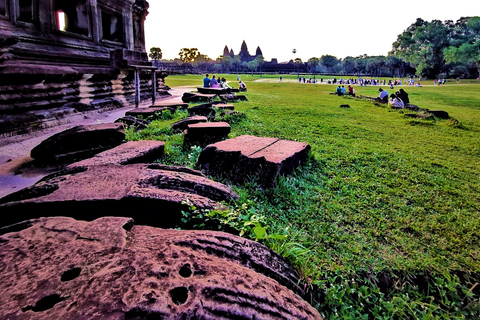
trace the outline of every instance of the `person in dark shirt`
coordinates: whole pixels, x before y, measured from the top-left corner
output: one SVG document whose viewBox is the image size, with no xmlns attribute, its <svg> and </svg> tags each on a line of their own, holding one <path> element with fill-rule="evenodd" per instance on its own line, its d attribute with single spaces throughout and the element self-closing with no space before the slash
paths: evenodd
<svg viewBox="0 0 480 320">
<path fill-rule="evenodd" d="M 409 100 L 408 94 L 403 90 L 405 89 L 399 89 L 397 96 L 406 104 L 410 103 Z"/>
</svg>

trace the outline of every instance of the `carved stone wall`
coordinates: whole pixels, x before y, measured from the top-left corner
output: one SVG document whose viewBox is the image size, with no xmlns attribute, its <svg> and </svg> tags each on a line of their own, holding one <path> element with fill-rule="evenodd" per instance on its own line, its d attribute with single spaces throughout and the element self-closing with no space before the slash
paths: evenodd
<svg viewBox="0 0 480 320">
<path fill-rule="evenodd" d="M 135 69 L 140 75 L 139 101 L 152 99 L 152 68 L 145 50 L 144 29 L 144 21 L 148 13 L 148 2 L 144 0 L 0 0 L 0 135 L 19 133 L 49 124 L 54 119 L 74 113 L 92 109 L 121 107 L 135 102 Z M 156 96 L 166 94 L 164 79 L 165 75 L 158 74 Z"/>
</svg>

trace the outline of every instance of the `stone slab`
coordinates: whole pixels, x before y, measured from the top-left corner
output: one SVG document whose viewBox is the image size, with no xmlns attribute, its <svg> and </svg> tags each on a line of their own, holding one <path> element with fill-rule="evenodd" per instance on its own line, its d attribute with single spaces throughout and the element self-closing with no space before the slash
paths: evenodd
<svg viewBox="0 0 480 320">
<path fill-rule="evenodd" d="M 135 117 L 140 118 L 140 117 L 144 119 L 151 117 L 156 117 L 157 115 L 167 111 L 174 112 L 175 112 L 175 108 L 163 107 L 149 107 L 145 108 L 137 108 L 130 110 L 125 113 L 126 116 L 131 116 Z"/>
<path fill-rule="evenodd" d="M 207 87 L 209 88 L 202 87 L 198 87 L 197 90 L 199 93 L 204 94 L 213 94 L 217 95 L 221 94 L 225 94 L 229 91 L 223 88 L 215 88 Z"/>
<path fill-rule="evenodd" d="M 211 106 L 214 108 L 216 108 L 220 110 L 220 111 L 227 110 L 235 110 L 234 105 L 232 104 L 215 104 Z"/>
<path fill-rule="evenodd" d="M 185 131 L 184 142 L 186 144 L 196 144 L 205 145 L 225 139 L 231 131 L 231 128 L 229 124 L 225 122 L 208 122 L 206 123 L 202 123 L 190 124 Z"/>
<path fill-rule="evenodd" d="M 190 92 L 185 92 L 182 97 L 182 101 L 186 103 L 195 102 L 209 102 L 214 100 L 217 96 L 216 94 L 205 94 Z"/>
<path fill-rule="evenodd" d="M 217 207 L 219 202 L 232 200 L 238 197 L 231 189 L 224 185 L 213 181 L 200 174 L 195 174 L 182 170 L 170 169 L 154 164 L 144 164 L 78 166 L 70 167 L 60 172 L 47 176 L 34 185 L 0 199 L 0 225 L 8 225 L 23 220 L 45 216 L 61 216 L 66 214 L 77 219 L 90 220 L 106 215 L 116 214 L 135 218 L 139 223 L 162 227 L 173 227 L 179 223 L 182 216 L 181 211 L 188 210 L 187 200 L 197 208 L 213 209 Z"/>
<path fill-rule="evenodd" d="M 310 148 L 307 143 L 283 140 L 275 138 L 259 137 L 246 135 L 218 142 L 207 146 L 200 154 L 197 163 L 197 167 L 208 174 L 228 177 L 232 181 L 236 183 L 242 183 L 247 181 L 253 177 L 257 177 L 259 185 L 264 188 L 271 188 L 275 186 L 276 179 L 281 175 L 285 175 L 289 174 L 296 168 L 306 161 Z"/>
<path fill-rule="evenodd" d="M 178 121 L 173 124 L 172 125 L 172 129 L 175 130 L 179 130 L 183 131 L 187 129 L 188 125 L 198 123 L 206 122 L 208 121 L 207 117 L 203 116 L 191 116 L 193 117 L 188 117 Z"/>
<path fill-rule="evenodd" d="M 86 125 L 77 126 L 54 135 L 43 141 L 31 150 L 31 156 L 35 161 L 43 163 L 61 163 L 72 162 L 84 159 L 93 156 L 93 155 L 121 144 L 125 138 L 123 123 L 104 123 L 106 124 Z"/>
<path fill-rule="evenodd" d="M 189 105 L 188 103 L 174 102 L 165 102 L 159 101 L 150 107 L 162 107 L 178 109 L 183 110 L 187 109 Z"/>
<path fill-rule="evenodd" d="M 163 155 L 165 143 L 161 141 L 145 140 L 139 141 L 130 141 L 122 144 L 116 147 L 97 154 L 93 157 L 70 165 L 70 167 L 82 167 L 96 165 L 114 164 L 123 165 L 137 163 L 149 163 L 158 159 Z"/>
<path fill-rule="evenodd" d="M 227 94 L 224 94 L 219 96 L 219 98 L 223 101 L 227 101 L 231 102 L 236 101 L 248 101 L 247 97 L 245 95 Z"/>
<path fill-rule="evenodd" d="M 321 319 L 320 313 L 301 298 L 301 282 L 295 270 L 282 258 L 261 244 L 222 232 L 170 230 L 140 225 L 129 218 L 115 217 L 103 217 L 90 222 L 80 221 L 65 217 L 52 217 L 28 221 L 3 231 L 8 232 L 0 236 L 0 271 L 0 313 L 4 319 L 174 319 L 289 319 L 312 320 Z"/>
</svg>

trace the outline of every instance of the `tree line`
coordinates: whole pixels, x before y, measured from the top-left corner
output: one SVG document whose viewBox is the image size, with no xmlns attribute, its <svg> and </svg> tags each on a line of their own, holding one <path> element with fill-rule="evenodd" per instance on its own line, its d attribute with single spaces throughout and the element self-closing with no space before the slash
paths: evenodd
<svg viewBox="0 0 480 320">
<path fill-rule="evenodd" d="M 313 57 L 304 62 L 299 58 L 292 60 L 288 63 L 298 72 L 361 75 L 376 77 L 388 76 L 400 78 L 413 75 L 429 78 L 447 78 L 454 77 L 477 78 L 480 72 L 480 17 L 466 17 L 454 22 L 450 20 L 445 21 L 435 20 L 429 22 L 419 18 L 402 33 L 392 45 L 392 49 L 387 56 L 372 56 L 364 55 L 340 59 L 331 55 L 324 55 L 318 58 Z M 262 67 L 271 66 L 277 61 L 265 62 L 263 56 L 258 56 L 252 61 L 242 61 L 239 55 L 233 57 L 227 56 L 220 56 L 214 60 L 205 55 L 201 54 L 197 48 L 182 48 L 179 53 L 179 58 L 172 61 L 188 70 L 205 70 L 217 72 L 229 72 L 262 71 Z M 150 49 L 149 57 L 156 62 L 162 58 L 161 48 L 155 47 Z"/>
</svg>

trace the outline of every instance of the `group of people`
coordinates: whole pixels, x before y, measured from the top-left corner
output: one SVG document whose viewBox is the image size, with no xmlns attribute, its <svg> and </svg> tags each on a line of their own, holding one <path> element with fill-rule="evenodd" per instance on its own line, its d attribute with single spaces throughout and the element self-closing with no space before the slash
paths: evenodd
<svg viewBox="0 0 480 320">
<path fill-rule="evenodd" d="M 381 88 L 379 88 L 379 92 L 380 92 L 378 97 L 377 100 L 384 103 L 388 103 L 389 106 L 393 108 L 405 108 L 408 103 L 409 105 L 410 101 L 408 95 L 404 90 L 405 89 L 400 89 L 393 94 L 389 95 L 388 91 L 384 90 Z"/>
<path fill-rule="evenodd" d="M 232 87 L 229 86 L 225 78 L 217 79 L 215 74 L 212 77 L 212 79 L 209 78 L 209 74 L 206 74 L 205 78 L 203 78 L 203 87 L 206 88 L 221 88 L 226 89 L 229 94 L 232 88 Z M 239 84 L 239 91 L 246 91 L 246 86 L 240 79 Z"/>
<path fill-rule="evenodd" d="M 335 94 L 341 96 L 345 95 L 349 95 L 355 97 L 355 91 L 353 87 L 349 85 L 348 86 L 346 89 L 343 85 L 341 86 L 339 85 L 336 90 Z"/>
</svg>

